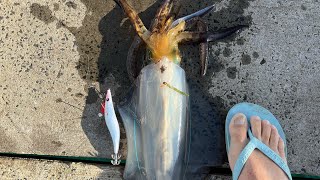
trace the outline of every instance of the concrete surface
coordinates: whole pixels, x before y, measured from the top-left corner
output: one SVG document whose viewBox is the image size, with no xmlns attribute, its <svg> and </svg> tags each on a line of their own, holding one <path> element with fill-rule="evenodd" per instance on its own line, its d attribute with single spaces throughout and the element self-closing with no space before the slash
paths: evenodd
<svg viewBox="0 0 320 180">
<path fill-rule="evenodd" d="M 109 179 L 122 179 L 122 173 L 124 168 L 122 166 L 114 167 L 116 166 L 101 165 L 80 163 L 45 160 L 28 159 L 12 158 L 6 158 L 0 157 L 0 173 L 1 179 L 7 180 L 10 179 L 26 179 L 39 180 L 50 179 L 54 180 L 61 179 L 67 180 L 68 179 L 86 180 L 91 179 L 102 179 L 100 180 Z"/>
<path fill-rule="evenodd" d="M 55 180 L 60 179 L 67 180 L 71 179 L 80 180 L 86 180 L 91 179 L 100 180 L 98 179 L 104 180 L 123 179 L 122 175 L 124 168 L 123 166 L 102 165 L 81 163 L 69 162 L 46 160 L 28 159 L 0 157 L 0 173 L 1 179 L 5 180 L 10 179 L 28 179 L 37 180 L 50 179 Z M 231 180 L 231 176 L 213 175 L 209 175 L 204 179 L 211 180 Z"/>
<path fill-rule="evenodd" d="M 126 73 L 125 64 L 126 54 L 135 33 L 123 13 L 112 1 L 58 0 L 54 1 L 44 0 L 0 0 L 0 92 L 1 96 L 0 105 L 0 152 L 30 153 L 58 155 L 110 157 L 111 141 L 104 123 L 97 115 L 100 103 L 97 94 L 89 85 L 94 84 L 103 91 L 110 86 L 114 94 L 115 104 L 123 99 L 130 84 Z M 209 68 L 206 77 L 200 78 L 198 74 L 199 68 L 196 46 L 183 47 L 183 66 L 188 74 L 195 96 L 193 110 L 208 123 L 214 123 L 216 128 L 203 130 L 215 133 L 207 147 L 223 150 L 223 120 L 228 109 L 238 102 L 247 101 L 260 104 L 268 108 L 279 118 L 287 136 L 288 146 L 288 162 L 292 172 L 320 175 L 320 156 L 319 125 L 318 118 L 320 114 L 320 72 L 319 52 L 320 42 L 320 2 L 316 0 L 281 0 L 269 0 L 257 1 L 235 0 L 200 1 L 185 0 L 182 14 L 190 13 L 212 3 L 217 3 L 217 10 L 205 19 L 208 23 L 210 30 L 214 31 L 240 24 L 247 24 L 251 26 L 239 34 L 222 41 L 211 43 Z M 159 4 L 154 0 L 130 0 L 136 10 L 140 12 L 143 20 L 149 23 Z M 125 154 L 125 135 L 122 127 L 122 154 Z M 219 113 L 218 118 L 211 117 L 210 109 Z"/>
</svg>

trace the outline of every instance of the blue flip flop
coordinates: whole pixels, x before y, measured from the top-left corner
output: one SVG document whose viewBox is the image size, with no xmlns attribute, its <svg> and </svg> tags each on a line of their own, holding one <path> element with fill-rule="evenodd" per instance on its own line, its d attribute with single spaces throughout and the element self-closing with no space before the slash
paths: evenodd
<svg viewBox="0 0 320 180">
<path fill-rule="evenodd" d="M 246 162 L 251 154 L 255 148 L 259 149 L 260 151 L 268 157 L 284 171 L 290 180 L 292 179 L 291 174 L 289 168 L 286 163 L 282 160 L 280 156 L 258 139 L 253 136 L 250 126 L 250 122 L 249 120 L 251 116 L 258 116 L 262 119 L 266 119 L 273 125 L 276 127 L 280 136 L 284 142 L 285 146 L 285 152 L 287 155 L 286 140 L 285 135 L 281 126 L 278 121 L 272 113 L 266 109 L 262 107 L 255 104 L 249 103 L 239 103 L 230 109 L 227 115 L 225 126 L 225 131 L 226 145 L 227 153 L 229 152 L 230 144 L 230 138 L 229 125 L 233 116 L 238 113 L 243 113 L 247 118 L 249 126 L 248 130 L 248 134 L 250 139 L 249 143 L 247 144 L 240 154 L 235 164 L 233 175 L 233 180 L 237 180 Z"/>
</svg>

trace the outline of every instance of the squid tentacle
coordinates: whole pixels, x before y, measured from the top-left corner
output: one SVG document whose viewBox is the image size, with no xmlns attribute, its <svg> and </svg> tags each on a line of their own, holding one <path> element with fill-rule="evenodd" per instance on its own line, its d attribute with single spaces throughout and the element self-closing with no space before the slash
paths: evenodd
<svg viewBox="0 0 320 180">
<path fill-rule="evenodd" d="M 162 29 L 169 17 L 169 15 L 173 6 L 173 0 L 165 0 L 163 4 L 158 10 L 158 11 L 154 19 L 154 24 L 152 26 L 152 33 L 158 32 Z"/>
<path fill-rule="evenodd" d="M 209 32 L 195 32 L 185 31 L 178 34 L 176 38 L 178 42 L 183 43 L 193 42 L 194 43 L 205 41 L 209 42 L 225 38 L 248 26 L 246 25 L 239 25 L 237 26 L 225 29 L 220 32 L 211 33 Z"/>
<path fill-rule="evenodd" d="M 187 22 L 194 18 L 198 17 L 202 17 L 213 10 L 215 7 L 216 6 L 212 5 L 210 6 L 209 6 L 203 9 L 191 14 L 180 18 L 176 20 L 172 23 L 170 28 L 173 28 L 179 24 L 180 22 L 185 21 Z"/>
<path fill-rule="evenodd" d="M 124 0 L 113 0 L 119 5 L 120 5 L 127 15 L 134 26 L 136 31 L 141 38 L 142 38 L 146 43 L 149 37 L 150 37 L 150 33 L 148 29 L 147 29 L 138 15 L 128 3 Z"/>
<path fill-rule="evenodd" d="M 137 61 L 138 63 L 137 56 L 140 48 L 141 49 L 144 45 L 145 47 L 145 44 L 139 36 L 135 36 L 134 40 L 129 49 L 129 52 L 128 52 L 126 64 L 127 68 L 127 72 L 131 82 L 134 82 L 135 79 L 138 75 L 138 66 Z"/>
<path fill-rule="evenodd" d="M 208 63 L 208 41 L 202 41 L 199 46 L 200 56 L 200 67 L 201 65 L 200 71 L 200 75 L 203 76 L 206 74 Z M 197 22 L 198 30 L 201 32 L 208 32 L 208 27 L 206 23 L 202 20 L 200 20 Z"/>
<path fill-rule="evenodd" d="M 223 31 L 211 34 L 208 35 L 207 40 L 209 42 L 222 39 L 227 37 L 233 34 L 238 32 L 239 31 L 244 28 L 248 28 L 250 26 L 246 25 L 239 25 L 229 28 L 223 30 Z"/>
</svg>

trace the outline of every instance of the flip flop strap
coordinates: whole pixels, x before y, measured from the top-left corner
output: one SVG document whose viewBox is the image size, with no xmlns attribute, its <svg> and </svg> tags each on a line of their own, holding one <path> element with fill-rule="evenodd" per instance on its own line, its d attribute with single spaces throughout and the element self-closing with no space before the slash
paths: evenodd
<svg viewBox="0 0 320 180">
<path fill-rule="evenodd" d="M 235 164 L 233 174 L 233 180 L 237 180 L 238 179 L 243 168 L 246 162 L 251 154 L 254 150 L 256 148 L 258 149 L 269 158 L 283 170 L 286 174 L 289 179 L 292 180 L 291 174 L 289 169 L 287 165 L 282 159 L 282 158 L 266 145 L 263 143 L 258 139 L 254 137 L 250 129 L 249 128 L 248 132 L 250 139 L 249 143 L 247 144 L 240 154 Z"/>
</svg>

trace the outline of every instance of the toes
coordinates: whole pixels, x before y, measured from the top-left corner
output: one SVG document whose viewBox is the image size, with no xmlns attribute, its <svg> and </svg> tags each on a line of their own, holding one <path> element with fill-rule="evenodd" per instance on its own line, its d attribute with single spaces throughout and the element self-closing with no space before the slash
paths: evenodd
<svg viewBox="0 0 320 180">
<path fill-rule="evenodd" d="M 247 140 L 247 120 L 245 115 L 241 113 L 238 113 L 233 117 L 229 126 L 230 135 L 231 137 L 231 141 L 244 142 Z"/>
<path fill-rule="evenodd" d="M 261 120 L 259 116 L 252 116 L 250 119 L 251 129 L 253 134 L 257 139 L 261 140 Z"/>
<path fill-rule="evenodd" d="M 267 145 L 269 146 L 269 142 L 271 133 L 271 124 L 268 122 L 270 121 L 264 120 L 262 122 L 262 142 Z"/>
<path fill-rule="evenodd" d="M 278 151 L 281 158 L 286 162 L 285 152 L 285 148 L 284 141 L 280 138 L 282 137 L 279 137 L 278 144 Z"/>
<path fill-rule="evenodd" d="M 280 136 L 279 135 L 277 130 L 275 126 L 272 125 L 271 128 L 271 134 L 269 144 L 270 148 L 277 153 L 278 153 L 278 144 Z"/>
<path fill-rule="evenodd" d="M 241 113 L 237 113 L 239 114 L 234 115 L 230 123 L 229 127 L 230 137 L 231 137 L 230 142 L 230 149 L 228 155 L 228 157 L 231 169 L 233 170 L 235 163 L 238 158 L 239 155 L 245 146 L 246 146 L 248 139 L 247 137 L 248 123 L 245 115 Z"/>
</svg>

